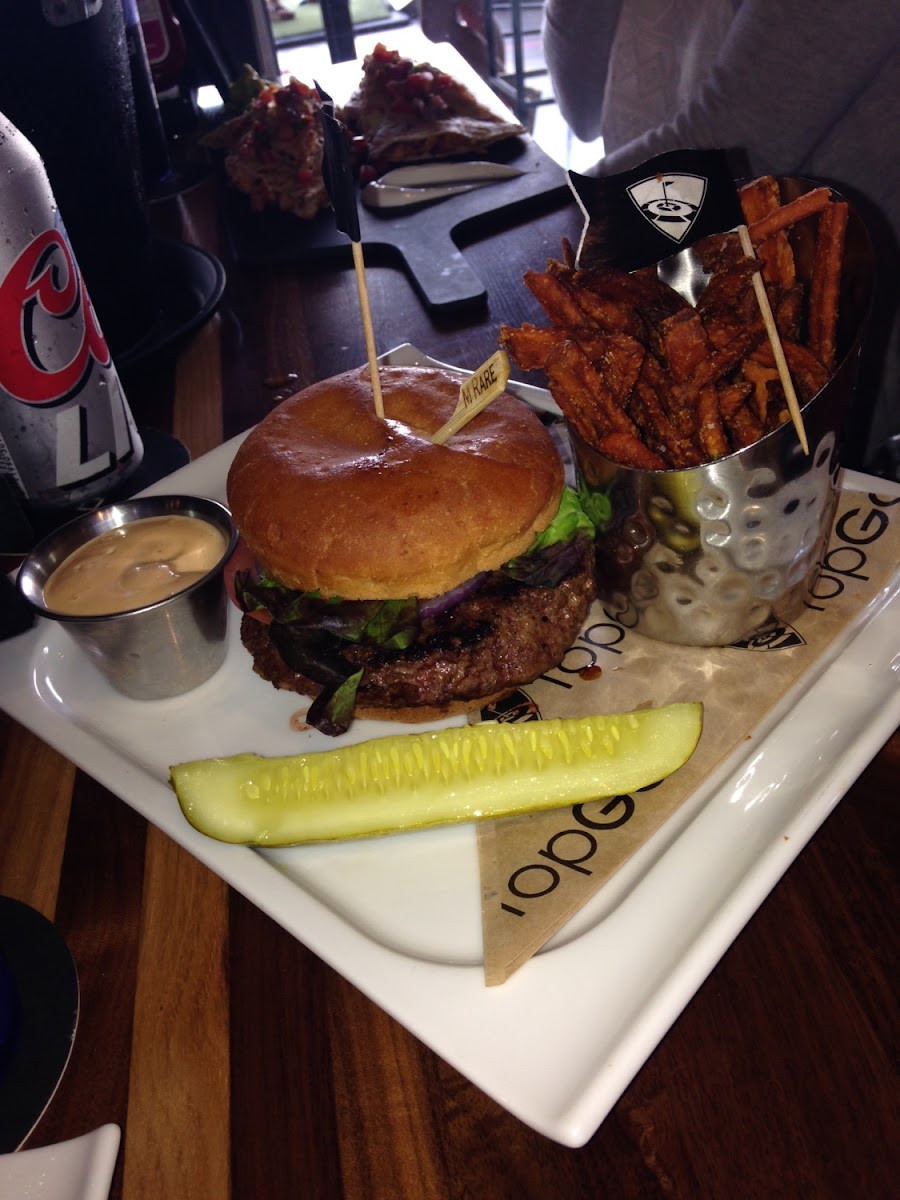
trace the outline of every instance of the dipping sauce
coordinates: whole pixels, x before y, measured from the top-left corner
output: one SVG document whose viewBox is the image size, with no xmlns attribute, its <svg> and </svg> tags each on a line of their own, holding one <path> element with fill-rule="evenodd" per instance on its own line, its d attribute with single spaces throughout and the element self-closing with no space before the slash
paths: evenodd
<svg viewBox="0 0 900 1200">
<path fill-rule="evenodd" d="M 50 611 L 75 616 L 99 616 L 140 608 L 167 598 L 187 588 L 215 567 L 226 551 L 227 541 L 223 532 L 210 522 L 193 516 L 173 515 L 142 518 L 105 532 L 76 549 L 52 572 L 43 589 L 43 602 Z"/>
</svg>

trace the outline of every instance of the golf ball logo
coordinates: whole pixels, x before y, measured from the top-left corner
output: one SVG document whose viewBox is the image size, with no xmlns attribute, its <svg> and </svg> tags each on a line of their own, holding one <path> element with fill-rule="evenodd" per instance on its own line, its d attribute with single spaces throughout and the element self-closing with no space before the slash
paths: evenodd
<svg viewBox="0 0 900 1200">
<path fill-rule="evenodd" d="M 627 188 L 628 195 L 639 211 L 657 230 L 675 242 L 681 242 L 692 227 L 701 209 L 707 188 L 707 178 L 691 174 L 666 173 L 648 178 Z"/>
</svg>

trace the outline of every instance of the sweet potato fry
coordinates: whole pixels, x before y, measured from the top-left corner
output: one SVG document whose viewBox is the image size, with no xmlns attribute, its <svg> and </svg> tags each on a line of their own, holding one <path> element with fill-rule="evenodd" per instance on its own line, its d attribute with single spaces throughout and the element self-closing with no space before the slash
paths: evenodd
<svg viewBox="0 0 900 1200">
<path fill-rule="evenodd" d="M 733 314 L 720 313 L 714 320 L 708 320 L 705 327 L 710 346 L 715 350 L 722 349 L 731 343 L 742 333 L 746 323 Z"/>
<path fill-rule="evenodd" d="M 831 190 L 826 187 L 819 187 L 803 194 L 764 217 L 748 226 L 750 236 L 754 246 L 758 246 L 769 237 L 780 230 L 786 229 L 807 217 L 823 210 L 831 201 Z"/>
<path fill-rule="evenodd" d="M 701 389 L 698 399 L 698 434 L 701 447 L 707 459 L 712 460 L 730 454 L 730 447 L 725 435 L 719 405 L 719 398 L 715 386 L 709 385 Z"/>
<path fill-rule="evenodd" d="M 805 295 L 805 288 L 796 280 L 793 284 L 777 290 L 772 302 L 773 315 L 780 336 L 783 340 L 796 341 L 799 337 L 802 324 Z"/>
<path fill-rule="evenodd" d="M 698 300 L 697 311 L 704 322 L 714 321 L 721 315 L 736 316 L 740 319 L 751 319 L 757 306 L 753 291 L 752 276 L 761 270 L 761 263 L 758 259 L 742 257 L 714 274 Z"/>
<path fill-rule="evenodd" d="M 645 322 L 636 309 L 624 301 L 601 295 L 588 289 L 572 284 L 572 292 L 587 321 L 603 331 L 624 333 L 640 341 L 646 340 L 647 334 Z"/>
<path fill-rule="evenodd" d="M 717 386 L 719 412 L 723 421 L 727 421 L 747 400 L 753 390 L 751 384 L 745 380 L 737 380 L 726 384 Z"/>
<path fill-rule="evenodd" d="M 631 274 L 608 267 L 593 267 L 577 271 L 573 277 L 573 283 L 580 288 L 585 288 L 604 298 L 624 302 L 633 306 L 647 322 L 654 323 L 675 312 L 688 306 L 686 301 L 680 294 L 657 278 L 656 274 L 635 273 Z"/>
<path fill-rule="evenodd" d="M 567 237 L 562 237 L 562 263 L 568 270 L 575 270 L 577 259 L 577 253 L 571 242 Z"/>
<path fill-rule="evenodd" d="M 640 342 L 626 334 L 599 332 L 594 334 L 577 333 L 574 339 L 595 368 L 602 376 L 616 402 L 625 409 L 642 367 L 647 351 Z"/>
<path fill-rule="evenodd" d="M 517 328 L 501 325 L 498 337 L 499 344 L 508 350 L 520 367 L 524 370 L 544 369 L 549 356 L 568 336 L 566 330 L 559 328 L 541 328 L 527 323 Z"/>
<path fill-rule="evenodd" d="M 791 287 L 796 282 L 796 267 L 790 243 L 785 230 L 779 230 L 770 237 L 763 240 L 758 247 L 758 254 L 763 263 L 762 275 L 766 283 L 781 288 Z M 739 196 L 746 224 L 751 225 L 770 215 L 780 207 L 780 193 L 777 181 L 771 176 L 764 176 L 744 186 L 740 191 Z"/>
<path fill-rule="evenodd" d="M 559 326 L 579 326 L 584 320 L 582 311 L 566 283 L 549 272 L 542 273 L 526 271 L 524 281 L 553 324 Z"/>
<path fill-rule="evenodd" d="M 789 411 L 785 405 L 774 404 L 770 404 L 765 424 L 764 433 L 767 434 L 774 431 L 781 425 L 788 423 L 791 419 Z"/>
<path fill-rule="evenodd" d="M 828 380 L 829 374 L 827 369 L 810 349 L 797 343 L 783 342 L 782 346 L 789 369 L 796 388 L 802 400 L 807 401 L 820 390 Z M 766 366 L 775 366 L 774 356 L 769 342 L 763 342 L 753 351 L 752 358 Z"/>
<path fill-rule="evenodd" d="M 637 436 L 637 431 L 632 421 L 616 403 L 607 384 L 577 344 L 566 340 L 548 358 L 546 369 L 551 393 L 565 415 L 569 415 L 567 408 L 578 416 L 572 420 L 581 433 L 581 427 L 596 429 L 598 438 L 615 431 Z"/>
<path fill-rule="evenodd" d="M 656 356 L 648 353 L 641 368 L 641 379 L 654 393 L 669 419 L 678 431 L 690 441 L 694 439 L 696 434 L 696 412 L 691 403 L 684 403 L 681 396 L 676 393 L 674 378 Z"/>
<path fill-rule="evenodd" d="M 702 454 L 692 440 L 679 431 L 666 413 L 659 395 L 643 373 L 636 385 L 633 400 L 633 410 L 645 442 L 671 466 L 681 468 L 697 465 L 702 461 Z"/>
<path fill-rule="evenodd" d="M 702 388 L 721 379 L 736 367 L 761 341 L 766 336 L 761 319 L 742 328 L 740 332 L 725 345 L 717 349 L 699 364 L 688 381 L 675 385 L 674 391 L 682 403 L 693 403 Z"/>
<path fill-rule="evenodd" d="M 780 231 L 770 238 L 764 240 L 759 247 L 759 253 L 763 263 L 763 276 L 766 282 L 775 286 L 789 288 L 796 283 L 796 264 L 790 242 L 785 231 Z"/>
<path fill-rule="evenodd" d="M 680 382 L 689 378 L 702 360 L 709 355 L 712 347 L 698 312 L 691 307 L 668 317 L 659 324 L 656 345 L 658 355 L 664 359 L 673 378 Z"/>
<path fill-rule="evenodd" d="M 741 405 L 726 420 L 727 431 L 734 451 L 743 449 L 755 443 L 763 435 L 764 429 L 762 424 L 746 405 Z"/>
<path fill-rule="evenodd" d="M 742 374 L 753 386 L 753 409 L 761 423 L 765 423 L 770 399 L 770 384 L 779 383 L 779 372 L 774 366 L 767 366 L 751 358 L 747 358 L 742 365 Z"/>
<path fill-rule="evenodd" d="M 703 239 L 692 247 L 693 252 L 706 273 L 712 275 L 726 268 L 744 256 L 737 234 L 733 232 L 713 234 Z"/>
<path fill-rule="evenodd" d="M 775 178 L 770 175 L 760 177 L 743 185 L 739 190 L 739 198 L 745 221 L 749 225 L 761 219 L 779 207 L 781 202 L 779 186 Z"/>
<path fill-rule="evenodd" d="M 666 468 L 667 464 L 661 457 L 650 450 L 635 436 L 620 431 L 604 436 L 597 444 L 597 449 L 612 461 L 640 470 L 661 470 Z"/>
<path fill-rule="evenodd" d="M 848 220 L 848 205 L 844 202 L 834 202 L 824 209 L 819 217 L 812 285 L 809 300 L 809 347 L 831 373 L 835 365 L 837 315 L 842 267 L 844 239 Z"/>
</svg>

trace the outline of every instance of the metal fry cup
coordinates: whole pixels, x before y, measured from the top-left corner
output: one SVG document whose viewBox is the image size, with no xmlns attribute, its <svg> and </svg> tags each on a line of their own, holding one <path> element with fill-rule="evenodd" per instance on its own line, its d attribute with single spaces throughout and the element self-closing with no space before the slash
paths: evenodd
<svg viewBox="0 0 900 1200">
<path fill-rule="evenodd" d="M 184 495 L 142 497 L 95 510 L 55 530 L 32 551 L 19 570 L 17 582 L 20 592 L 39 616 L 55 621 L 75 640 L 116 691 L 137 700 L 165 699 L 187 692 L 209 679 L 223 663 L 227 648 L 227 596 L 223 572 L 238 540 L 228 509 L 214 500 Z M 144 606 L 100 616 L 69 615 L 50 609 L 44 599 L 44 588 L 55 569 L 78 548 L 103 533 L 143 518 L 161 516 L 191 516 L 212 524 L 223 533 L 226 548 L 217 562 L 204 576 L 166 598 Z"/>
<path fill-rule="evenodd" d="M 829 382 L 801 408 L 810 448 L 806 456 L 790 421 L 749 447 L 709 463 L 685 470 L 638 470 L 611 461 L 569 428 L 579 485 L 607 499 L 611 513 L 597 537 L 597 592 L 609 615 L 624 626 L 663 642 L 719 647 L 741 640 L 774 616 L 788 622 L 801 610 L 829 539 L 836 504 L 840 438 L 853 393 L 862 338 L 871 296 L 873 269 L 871 246 L 861 220 L 851 211 L 846 238 L 840 302 L 839 365 Z M 791 180 L 781 181 L 784 200 L 815 185 Z M 800 278 L 812 268 L 802 240 L 795 250 Z"/>
</svg>

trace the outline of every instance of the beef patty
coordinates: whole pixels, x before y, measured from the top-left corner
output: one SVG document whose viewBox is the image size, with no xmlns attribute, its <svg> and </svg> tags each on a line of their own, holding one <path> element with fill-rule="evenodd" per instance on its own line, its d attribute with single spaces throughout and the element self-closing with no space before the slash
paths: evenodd
<svg viewBox="0 0 900 1200">
<path fill-rule="evenodd" d="M 416 642 L 404 650 L 342 642 L 341 653 L 348 662 L 364 669 L 357 695 L 359 707 L 395 709 L 423 706 L 439 708 L 461 701 L 471 701 L 501 693 L 530 682 L 560 661 L 581 627 L 594 594 L 592 546 L 588 545 L 578 566 L 556 588 L 536 587 L 518 583 L 494 572 L 475 593 L 446 612 L 425 622 Z M 254 659 L 254 670 L 275 686 L 315 697 L 320 687 L 285 664 L 269 637 L 269 626 L 246 614 L 241 625 L 241 640 Z"/>
</svg>

